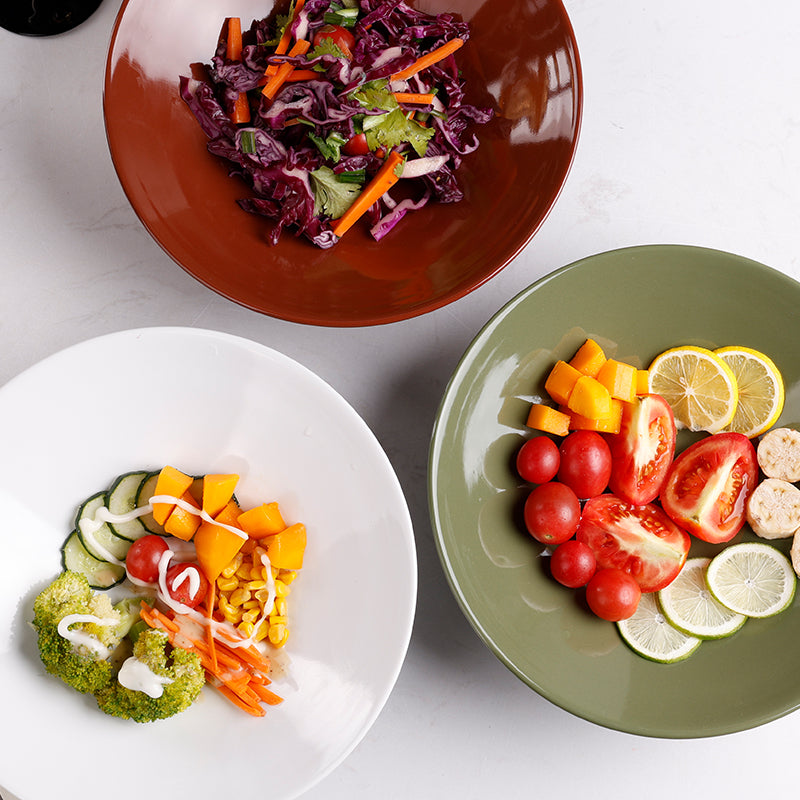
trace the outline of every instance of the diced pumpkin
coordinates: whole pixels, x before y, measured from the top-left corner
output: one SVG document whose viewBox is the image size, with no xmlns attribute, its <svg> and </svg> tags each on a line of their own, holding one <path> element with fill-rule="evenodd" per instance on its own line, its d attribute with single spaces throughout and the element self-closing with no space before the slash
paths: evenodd
<svg viewBox="0 0 800 800">
<path fill-rule="evenodd" d="M 271 536 L 266 542 L 267 555 L 272 565 L 278 569 L 298 570 L 302 568 L 304 553 L 306 545 L 306 529 L 304 523 L 295 523 L 282 531 Z"/>
<path fill-rule="evenodd" d="M 165 466 L 160 472 L 156 484 L 154 495 L 166 495 L 180 499 L 193 483 L 193 478 L 170 466 Z M 153 503 L 153 517 L 157 523 L 163 526 L 176 505 L 169 503 Z"/>
<path fill-rule="evenodd" d="M 545 382 L 545 390 L 556 403 L 562 404 L 566 404 L 571 393 L 577 381 L 584 374 L 563 360 L 559 360 L 552 368 Z"/>
<path fill-rule="evenodd" d="M 612 398 L 616 398 L 626 402 L 633 402 L 636 395 L 636 383 L 637 369 L 629 364 L 609 358 L 601 368 L 596 377 L 608 390 Z"/>
<path fill-rule="evenodd" d="M 286 525 L 277 502 L 268 502 L 243 512 L 238 519 L 238 525 L 252 538 L 259 539 L 265 536 L 277 533 L 285 529 Z"/>
<path fill-rule="evenodd" d="M 607 388 L 596 379 L 589 376 L 582 375 L 578 380 L 566 404 L 570 410 L 582 416 L 597 419 L 610 417 L 611 413 L 611 397 Z"/>
<path fill-rule="evenodd" d="M 239 477 L 235 474 L 211 474 L 203 476 L 202 508 L 208 515 L 215 517 L 224 509 L 233 496 Z"/>
<path fill-rule="evenodd" d="M 649 393 L 649 370 L 645 369 L 638 369 L 636 376 L 636 395 L 644 395 Z"/>
<path fill-rule="evenodd" d="M 191 540 L 198 528 L 201 522 L 199 514 L 185 509 L 181 506 L 176 504 L 165 521 L 164 526 L 165 532 L 169 534 L 185 541 Z M 199 505 L 188 488 L 180 498 L 185 503 L 195 508 L 199 511 Z"/>
<path fill-rule="evenodd" d="M 198 563 L 209 581 L 215 581 L 222 571 L 232 560 L 245 545 L 246 539 L 244 535 L 240 535 L 218 524 L 203 519 L 195 534 L 194 541 Z M 226 505 L 224 509 L 216 515 L 215 522 L 236 527 L 240 511 L 235 501 L 231 500 Z"/>
<path fill-rule="evenodd" d="M 531 407 L 526 422 L 527 426 L 537 430 L 560 436 L 566 436 L 569 431 L 569 416 L 561 411 L 549 406 L 542 404 L 534 403 Z"/>
<path fill-rule="evenodd" d="M 587 417 L 577 414 L 564 407 L 560 409 L 569 415 L 570 420 L 569 425 L 570 430 L 590 430 L 602 433 L 619 433 L 621 426 L 621 422 L 623 406 L 623 401 L 615 398 L 611 398 L 611 403 L 612 411 L 610 417 L 600 419 Z"/>
<path fill-rule="evenodd" d="M 583 344 L 568 363 L 583 374 L 595 377 L 606 361 L 606 357 L 600 345 L 590 337 Z"/>
</svg>

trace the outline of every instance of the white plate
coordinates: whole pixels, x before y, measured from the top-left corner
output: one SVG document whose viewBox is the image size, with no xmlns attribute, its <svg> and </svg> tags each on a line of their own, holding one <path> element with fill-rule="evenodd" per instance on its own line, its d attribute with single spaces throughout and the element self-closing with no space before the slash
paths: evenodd
<svg viewBox="0 0 800 800">
<path fill-rule="evenodd" d="M 0 752 L 0 776 L 7 789 L 28 800 L 93 796 L 101 789 L 117 800 L 141 800 L 143 784 L 190 797 L 223 797 L 245 790 L 248 796 L 284 800 L 299 796 L 335 768 L 365 735 L 391 693 L 407 650 L 415 608 L 417 579 L 413 532 L 405 498 L 386 455 L 362 419 L 329 385 L 294 361 L 259 344 L 217 332 L 177 328 L 151 328 L 111 334 L 68 348 L 24 372 L 0 390 L 0 631 L 0 713 L 5 740 Z M 32 599 L 60 570 L 59 548 L 70 528 L 76 504 L 125 471 L 168 464 L 192 472 L 236 472 L 242 476 L 236 493 L 243 504 L 277 499 L 287 520 L 305 522 L 309 538 L 304 566 L 291 595 L 290 678 L 274 685 L 286 700 L 259 719 L 250 718 L 207 688 L 195 706 L 171 719 L 142 725 L 102 715 L 92 698 L 79 695 L 43 670 L 30 624 Z"/>
</svg>

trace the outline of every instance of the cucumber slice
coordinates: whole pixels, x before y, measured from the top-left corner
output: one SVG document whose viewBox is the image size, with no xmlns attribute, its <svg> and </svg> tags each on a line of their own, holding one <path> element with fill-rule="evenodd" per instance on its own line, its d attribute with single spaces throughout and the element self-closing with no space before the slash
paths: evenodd
<svg viewBox="0 0 800 800">
<path fill-rule="evenodd" d="M 108 509 L 112 514 L 119 515 L 127 514 L 137 508 L 137 498 L 140 486 L 149 473 L 145 471 L 136 471 L 124 474 L 117 478 L 109 490 L 106 501 Z M 116 535 L 132 542 L 149 533 L 140 518 L 135 518 L 125 522 L 108 522 L 109 526 Z"/>
<path fill-rule="evenodd" d="M 94 520 L 97 510 L 107 505 L 107 493 L 101 491 L 85 501 L 79 509 L 75 521 L 75 527 L 85 549 L 95 558 L 102 561 L 124 561 L 125 557 L 132 542 L 116 535 L 108 523 L 104 523 L 90 535 L 85 535 L 81 530 L 80 524 L 82 520 Z"/>
<path fill-rule="evenodd" d="M 137 507 L 147 505 L 154 494 L 159 474 L 159 472 L 151 472 L 146 475 L 139 488 L 135 502 Z M 153 518 L 152 514 L 147 514 L 139 518 L 147 532 L 162 535 L 166 535 L 164 528 Z"/>
<path fill-rule="evenodd" d="M 63 569 L 67 571 L 71 571 L 85 575 L 93 589 L 107 589 L 120 583 L 126 577 L 125 567 L 96 559 L 87 551 L 82 542 L 78 531 L 74 530 L 67 538 L 61 549 Z"/>
</svg>

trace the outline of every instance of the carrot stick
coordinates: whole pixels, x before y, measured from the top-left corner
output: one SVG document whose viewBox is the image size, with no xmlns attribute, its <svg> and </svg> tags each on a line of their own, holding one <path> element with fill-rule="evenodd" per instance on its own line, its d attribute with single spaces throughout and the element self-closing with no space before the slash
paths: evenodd
<svg viewBox="0 0 800 800">
<path fill-rule="evenodd" d="M 241 59 L 242 46 L 242 38 L 241 21 L 239 17 L 230 17 L 228 21 L 226 51 L 226 55 L 227 59 L 236 61 Z"/>
<path fill-rule="evenodd" d="M 291 27 L 300 11 L 302 10 L 305 0 L 297 0 L 288 20 L 281 37 L 274 51 L 274 55 L 283 55 L 288 51 L 291 38 Z M 264 72 L 268 76 L 274 76 L 277 72 L 279 67 L 276 65 L 269 64 Z"/>
<path fill-rule="evenodd" d="M 337 221 L 333 227 L 333 233 L 338 237 L 342 236 L 384 193 L 396 183 L 398 177 L 395 171 L 398 165 L 402 164 L 404 158 L 396 151 L 391 151 L 387 158 L 375 176 L 359 195 L 353 203 Z"/>
<path fill-rule="evenodd" d="M 241 60 L 243 42 L 242 38 L 241 21 L 239 17 L 228 17 L 226 52 L 226 56 L 228 60 L 237 61 Z M 240 91 L 230 116 L 231 120 L 235 124 L 248 123 L 251 118 L 249 104 L 246 93 Z"/>
<path fill-rule="evenodd" d="M 270 100 L 274 99 L 276 95 L 294 69 L 293 65 L 285 61 L 279 66 L 277 71 L 268 81 L 262 89 L 262 94 Z M 294 57 L 305 54 L 308 50 L 310 46 L 310 42 L 306 40 L 298 40 L 289 52 L 289 57 Z"/>
<path fill-rule="evenodd" d="M 293 82 L 318 79 L 321 74 L 313 70 L 295 69 L 286 77 L 285 82 Z"/>
<path fill-rule="evenodd" d="M 210 582 L 210 588 L 206 598 L 206 610 L 209 623 L 206 627 L 206 641 L 209 651 L 213 671 L 217 671 L 218 663 L 217 655 L 211 622 L 216 601 L 216 581 Z"/>
<path fill-rule="evenodd" d="M 432 103 L 435 97 L 434 93 L 422 93 L 396 92 L 393 94 L 398 103 L 416 104 L 427 105 Z"/>
<path fill-rule="evenodd" d="M 260 705 L 246 700 L 236 693 L 224 685 L 214 686 L 217 690 L 231 702 L 249 714 L 260 717 L 265 715 L 265 711 Z"/>
<path fill-rule="evenodd" d="M 252 683 L 251 686 L 252 691 L 264 702 L 265 702 L 269 705 L 279 705 L 283 700 L 282 698 L 264 686 L 256 683 Z"/>
<path fill-rule="evenodd" d="M 399 80 L 403 80 L 429 67 L 450 55 L 460 48 L 464 44 L 464 40 L 458 38 L 449 41 L 430 52 L 422 56 L 409 66 L 391 76 L 392 81 Z"/>
</svg>

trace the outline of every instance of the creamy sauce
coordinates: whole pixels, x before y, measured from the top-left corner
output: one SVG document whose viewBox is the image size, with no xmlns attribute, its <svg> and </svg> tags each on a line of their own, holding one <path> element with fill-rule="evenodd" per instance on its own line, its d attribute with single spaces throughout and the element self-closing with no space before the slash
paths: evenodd
<svg viewBox="0 0 800 800">
<path fill-rule="evenodd" d="M 71 614 L 63 617 L 59 622 L 57 630 L 60 636 L 68 640 L 76 647 L 83 646 L 94 652 L 102 659 L 107 659 L 112 652 L 94 636 L 79 629 L 73 630 L 71 626 L 80 623 L 91 623 L 103 626 L 119 625 L 119 619 L 103 618 L 88 614 Z"/>
<path fill-rule="evenodd" d="M 159 503 L 176 505 L 182 509 L 201 518 L 205 521 L 227 530 L 247 541 L 248 535 L 240 529 L 223 523 L 216 520 L 206 512 L 182 499 L 173 497 L 168 495 L 156 495 L 150 498 L 150 505 L 152 511 L 152 504 Z"/>
<path fill-rule="evenodd" d="M 123 662 L 119 671 L 117 679 L 122 686 L 131 690 L 142 692 L 153 698 L 160 698 L 163 693 L 163 686 L 174 682 L 170 678 L 156 674 L 142 661 L 134 657 L 130 657 Z"/>
</svg>

